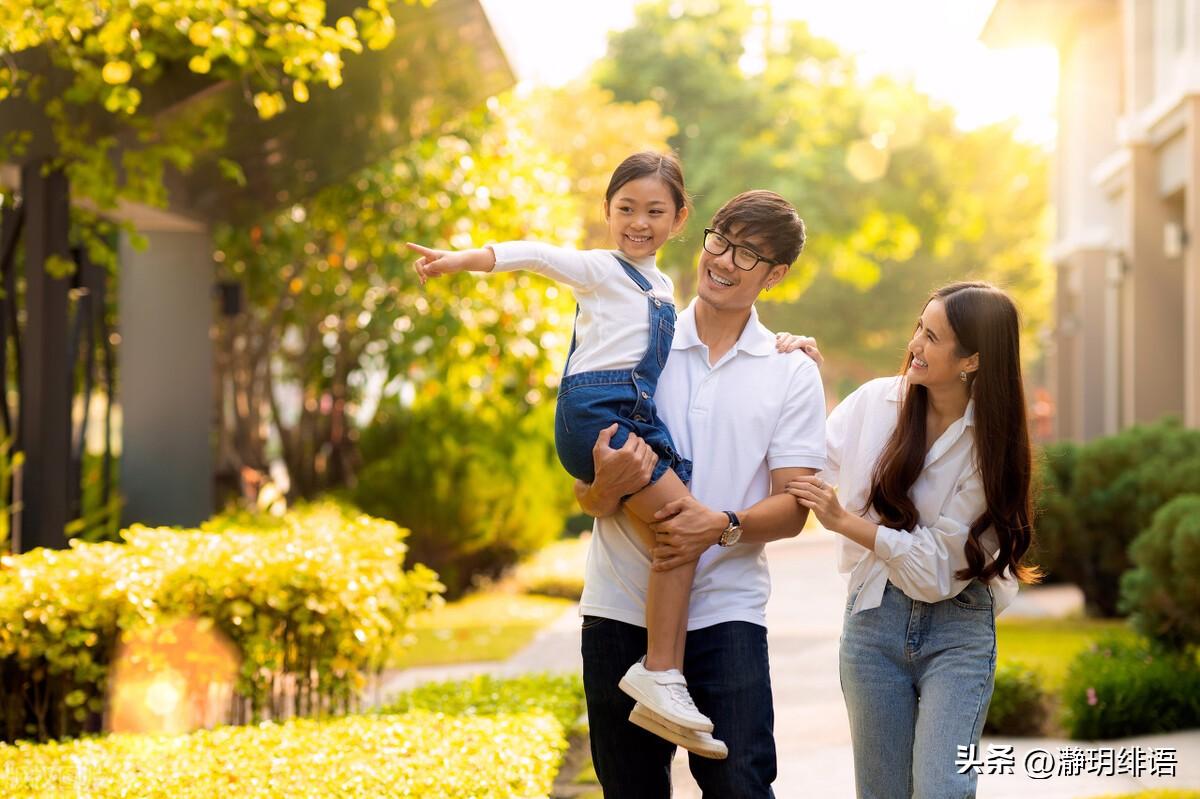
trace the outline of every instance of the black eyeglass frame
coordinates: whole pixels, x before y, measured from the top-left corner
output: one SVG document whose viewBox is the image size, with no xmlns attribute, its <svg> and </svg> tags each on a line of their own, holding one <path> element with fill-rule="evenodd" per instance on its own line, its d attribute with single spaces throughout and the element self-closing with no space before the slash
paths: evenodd
<svg viewBox="0 0 1200 799">
<path fill-rule="evenodd" d="M 734 243 L 724 234 L 714 228 L 705 228 L 702 244 L 705 251 L 715 256 L 720 256 L 733 247 L 733 254 L 730 260 L 736 268 L 742 271 L 752 272 L 762 262 L 771 263 L 771 259 L 761 255 L 748 246 Z M 756 258 L 754 264 L 749 268 L 741 266 L 737 263 L 737 252 L 740 248 Z M 714 235 L 725 241 L 726 246 L 717 253 L 708 247 L 708 240 L 710 235 Z"/>
</svg>

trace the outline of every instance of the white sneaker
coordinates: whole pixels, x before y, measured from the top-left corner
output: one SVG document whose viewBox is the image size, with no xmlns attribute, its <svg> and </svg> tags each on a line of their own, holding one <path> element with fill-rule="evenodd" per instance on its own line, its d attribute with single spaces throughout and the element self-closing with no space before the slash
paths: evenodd
<svg viewBox="0 0 1200 799">
<path fill-rule="evenodd" d="M 697 709 L 687 689 L 686 681 L 682 673 L 675 669 L 664 671 L 651 671 L 644 668 L 644 658 L 631 666 L 619 683 L 621 690 L 642 704 L 653 713 L 674 724 L 692 730 L 711 733 L 713 727 L 711 720 Z"/>
<path fill-rule="evenodd" d="M 629 717 L 630 722 L 668 741 L 683 747 L 689 751 L 707 758 L 720 760 L 728 757 L 728 750 L 724 742 L 714 738 L 710 733 L 693 730 L 675 725 L 645 708 L 642 704 L 637 703 Z"/>
</svg>

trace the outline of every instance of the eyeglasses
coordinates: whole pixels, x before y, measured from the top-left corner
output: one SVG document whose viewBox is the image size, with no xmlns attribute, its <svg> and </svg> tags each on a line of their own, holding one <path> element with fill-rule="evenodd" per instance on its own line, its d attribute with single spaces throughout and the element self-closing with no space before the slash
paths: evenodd
<svg viewBox="0 0 1200 799">
<path fill-rule="evenodd" d="M 703 243 L 704 250 L 715 256 L 721 256 L 732 247 L 733 252 L 732 259 L 734 266 L 743 271 L 753 271 L 760 262 L 770 262 L 769 258 L 763 257 L 747 246 L 733 243 L 722 234 L 713 229 L 705 229 Z"/>
</svg>

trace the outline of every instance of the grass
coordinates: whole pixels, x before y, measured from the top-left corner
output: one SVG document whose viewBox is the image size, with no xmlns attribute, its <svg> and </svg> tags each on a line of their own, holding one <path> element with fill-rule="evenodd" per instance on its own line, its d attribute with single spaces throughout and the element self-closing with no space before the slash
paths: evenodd
<svg viewBox="0 0 1200 799">
<path fill-rule="evenodd" d="M 562 615 L 572 603 L 565 599 L 508 593 L 486 592 L 471 595 L 414 619 L 414 626 L 404 645 L 393 654 L 390 665 L 394 668 L 505 660 L 531 641 L 539 630 Z"/>
<path fill-rule="evenodd" d="M 1002 617 L 997 623 L 997 644 L 1000 662 L 1019 661 L 1039 672 L 1046 680 L 1044 688 L 1055 693 L 1062 687 L 1070 663 L 1078 653 L 1106 634 L 1135 639 L 1135 634 L 1123 620 L 1105 619 L 1026 619 L 1006 621 Z"/>
</svg>

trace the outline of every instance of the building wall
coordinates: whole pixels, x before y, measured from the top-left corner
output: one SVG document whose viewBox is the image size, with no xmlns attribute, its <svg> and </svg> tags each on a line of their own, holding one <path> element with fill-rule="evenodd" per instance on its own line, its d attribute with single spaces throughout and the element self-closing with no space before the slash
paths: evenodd
<svg viewBox="0 0 1200 799">
<path fill-rule="evenodd" d="M 1054 353 L 1057 435 L 1082 441 L 1167 415 L 1182 416 L 1189 425 L 1200 426 L 1200 0 L 1120 0 L 1104 12 L 1078 16 L 1072 23 L 1052 28 L 1060 53 L 1059 139 L 1056 156 L 1054 199 L 1059 224 L 1053 254 L 1059 278 Z M 1011 8 L 1030 10 L 1034 7 L 1016 0 Z"/>
</svg>

